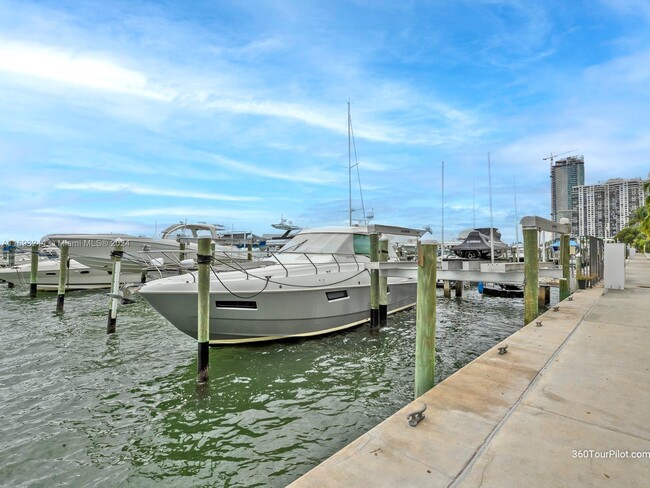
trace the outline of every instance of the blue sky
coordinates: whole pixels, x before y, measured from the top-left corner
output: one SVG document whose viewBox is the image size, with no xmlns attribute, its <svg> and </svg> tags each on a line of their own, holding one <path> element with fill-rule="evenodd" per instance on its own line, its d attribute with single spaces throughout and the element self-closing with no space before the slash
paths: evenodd
<svg viewBox="0 0 650 488">
<path fill-rule="evenodd" d="M 366 209 L 373 208 L 376 223 L 433 228 L 438 237 L 441 230 L 441 161 L 445 161 L 445 237 L 473 225 L 474 208 L 477 227 L 490 225 L 487 153 L 491 157 L 493 220 L 508 242 L 514 240 L 515 219 L 514 186 L 516 181 L 518 215 L 550 215 L 549 153 L 584 154 L 587 184 L 615 177 L 647 177 L 650 165 L 650 3 L 644 0 L 558 1 L 260 1 L 56 1 L 0 0 L 0 239 L 35 239 L 52 232 L 121 232 L 146 235 L 181 220 L 214 222 L 239 230 L 270 232 L 281 215 L 304 227 L 347 223 L 348 193 L 347 103 L 349 99 Z M 356 179 L 353 206 L 359 206 Z"/>
</svg>

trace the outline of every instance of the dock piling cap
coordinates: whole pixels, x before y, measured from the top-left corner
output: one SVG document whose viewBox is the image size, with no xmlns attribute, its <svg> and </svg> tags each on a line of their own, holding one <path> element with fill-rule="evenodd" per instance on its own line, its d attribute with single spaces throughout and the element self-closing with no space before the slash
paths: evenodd
<svg viewBox="0 0 650 488">
<path fill-rule="evenodd" d="M 420 244 L 436 244 L 438 243 L 430 232 L 425 232 L 419 239 Z"/>
</svg>

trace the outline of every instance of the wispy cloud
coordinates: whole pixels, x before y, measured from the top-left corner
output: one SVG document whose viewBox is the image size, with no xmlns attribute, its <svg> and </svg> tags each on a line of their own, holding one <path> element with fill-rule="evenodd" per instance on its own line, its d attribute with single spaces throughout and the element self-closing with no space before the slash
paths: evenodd
<svg viewBox="0 0 650 488">
<path fill-rule="evenodd" d="M 216 154 L 210 154 L 210 158 L 216 165 L 241 173 L 255 175 L 255 176 L 280 180 L 321 185 L 328 185 L 338 180 L 339 176 L 333 173 L 314 166 L 308 166 L 304 169 L 287 168 L 274 170 L 258 165 L 238 161 Z"/>
<path fill-rule="evenodd" d="M 142 186 L 130 183 L 92 182 L 84 183 L 61 183 L 55 186 L 58 190 L 93 192 L 105 192 L 112 193 L 121 192 L 149 196 L 158 196 L 207 200 L 212 200 L 234 202 L 248 202 L 259 201 L 260 197 L 248 196 L 238 196 L 213 193 L 203 193 L 192 191 L 188 191 L 172 190 Z"/>
</svg>

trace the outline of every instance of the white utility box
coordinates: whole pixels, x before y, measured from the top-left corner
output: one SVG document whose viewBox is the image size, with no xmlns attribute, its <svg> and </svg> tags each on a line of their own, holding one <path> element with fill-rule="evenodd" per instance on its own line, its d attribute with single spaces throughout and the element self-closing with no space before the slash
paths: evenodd
<svg viewBox="0 0 650 488">
<path fill-rule="evenodd" d="M 605 243 L 604 248 L 604 289 L 614 289 L 623 290 L 625 287 L 625 261 L 626 257 L 625 248 L 625 244 L 621 243 Z"/>
</svg>

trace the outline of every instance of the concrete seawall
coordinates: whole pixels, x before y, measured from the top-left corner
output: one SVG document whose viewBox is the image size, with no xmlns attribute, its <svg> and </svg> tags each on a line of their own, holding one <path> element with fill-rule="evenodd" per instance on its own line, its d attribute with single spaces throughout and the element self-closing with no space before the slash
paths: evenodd
<svg viewBox="0 0 650 488">
<path fill-rule="evenodd" d="M 646 487 L 650 480 L 650 260 L 639 256 L 626 262 L 626 290 L 603 290 L 602 286 L 578 292 L 559 304 L 559 311 L 550 310 L 454 374 L 291 484 L 291 488 L 338 486 L 407 487 L 606 486 Z M 407 415 L 423 404 L 427 405 L 424 419 L 415 427 L 408 426 Z M 497 347 L 508 344 L 507 354 L 499 355 Z"/>
</svg>

